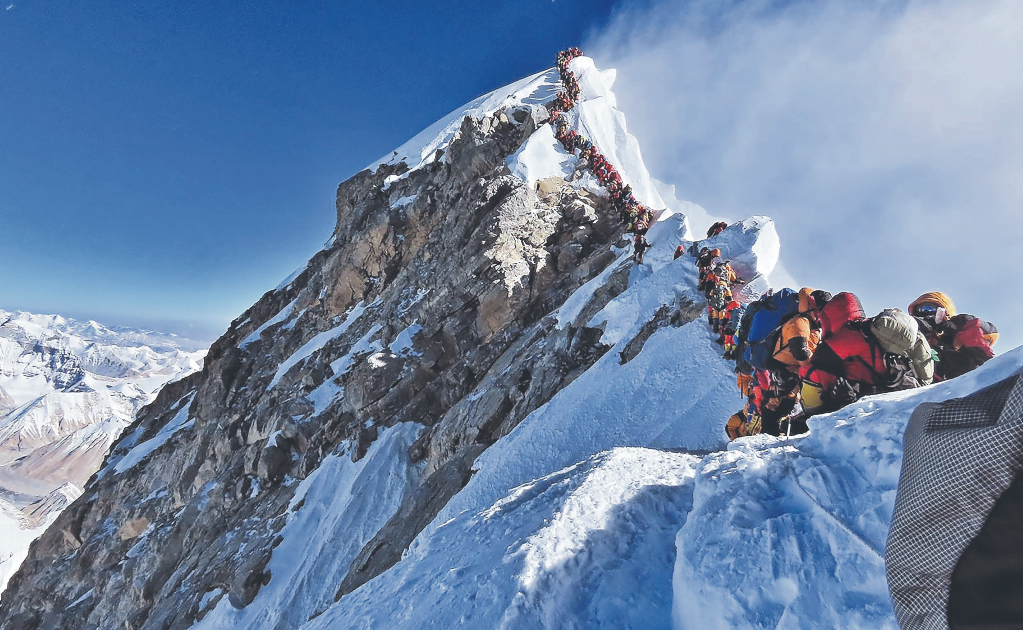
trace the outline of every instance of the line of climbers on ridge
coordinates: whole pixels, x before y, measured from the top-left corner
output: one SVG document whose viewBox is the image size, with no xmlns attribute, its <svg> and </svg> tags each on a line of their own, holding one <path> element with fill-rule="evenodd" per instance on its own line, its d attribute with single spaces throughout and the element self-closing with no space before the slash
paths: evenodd
<svg viewBox="0 0 1023 630">
<path fill-rule="evenodd" d="M 569 127 L 564 114 L 573 108 L 578 101 L 580 90 L 578 81 L 568 66 L 574 58 L 584 55 L 579 48 L 573 47 L 558 53 L 556 63 L 564 90 L 550 103 L 546 106 L 550 114 L 550 121 L 555 137 L 570 154 L 579 151 L 579 158 L 584 164 L 583 168 L 588 168 L 607 192 L 611 203 L 626 227 L 626 232 L 634 234 L 634 261 L 642 265 L 644 253 L 651 247 L 646 238 L 646 234 L 654 218 L 652 211 L 635 199 L 630 185 L 623 183 L 621 175 L 592 142 Z"/>
<path fill-rule="evenodd" d="M 834 411 L 868 395 L 923 386 L 967 373 L 992 358 L 998 331 L 993 324 L 968 314 L 957 314 L 953 301 L 941 292 L 927 292 L 910 303 L 907 311 L 889 307 L 874 317 L 867 317 L 859 299 L 849 291 L 836 294 L 810 288 L 773 290 L 745 304 L 732 290 L 743 283 L 718 249 L 702 248 L 695 241 L 688 250 L 699 268 L 699 287 L 708 299 L 708 320 L 724 350 L 725 358 L 736 361 L 737 386 L 747 404 L 727 420 L 726 433 L 730 439 L 762 433 L 773 435 L 806 433 L 806 420 L 813 415 Z M 708 237 L 718 235 L 727 225 L 720 221 L 709 228 Z M 680 245 L 675 258 L 685 253 Z"/>
<path fill-rule="evenodd" d="M 696 241 L 688 249 L 700 269 L 699 286 L 708 300 L 708 320 L 724 350 L 724 358 L 736 361 L 737 386 L 747 401 L 744 408 L 729 418 L 725 429 L 730 439 L 762 433 L 774 435 L 806 432 L 809 416 L 836 410 L 866 395 L 917 387 L 964 374 L 995 356 L 992 347 L 999 335 L 994 325 L 969 314 L 957 314 L 951 298 L 940 292 L 926 293 L 910 304 L 908 312 L 889 308 L 868 319 L 858 298 L 850 292 L 833 294 L 804 287 L 798 291 L 787 288 L 747 301 L 731 289 L 744 283 L 718 249 L 700 248 Z M 570 128 L 564 114 L 574 108 L 580 95 L 580 84 L 569 68 L 570 62 L 584 53 L 576 47 L 558 53 L 556 63 L 564 90 L 547 106 L 554 135 L 568 153 L 578 153 L 582 168 L 590 170 L 604 189 L 628 232 L 634 234 L 634 260 L 639 265 L 650 246 L 645 237 L 654 217 L 652 211 L 638 202 L 615 168 L 591 141 Z M 721 233 L 728 225 L 718 221 L 708 231 L 708 238 Z M 686 252 L 681 245 L 675 253 L 676 259 Z"/>
</svg>

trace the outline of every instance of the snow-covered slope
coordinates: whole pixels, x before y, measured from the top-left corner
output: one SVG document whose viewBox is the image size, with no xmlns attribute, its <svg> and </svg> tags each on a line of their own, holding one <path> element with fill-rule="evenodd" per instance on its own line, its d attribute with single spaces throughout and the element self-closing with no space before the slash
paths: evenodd
<svg viewBox="0 0 1023 630">
<path fill-rule="evenodd" d="M 222 604 L 195 628 L 226 630 L 264 614 L 293 616 L 295 603 L 283 604 L 278 593 L 310 600 L 300 610 L 322 613 L 302 628 L 321 630 L 339 627 L 382 628 L 896 628 L 884 574 L 883 553 L 900 468 L 902 431 L 917 404 L 966 395 L 1023 368 L 1023 349 L 1016 350 L 959 379 L 918 390 L 868 398 L 838 412 L 811 419 L 811 434 L 786 440 L 762 435 L 726 444 L 722 420 L 742 405 L 732 374 L 704 321 L 656 330 L 636 357 L 623 365 L 620 352 L 657 306 L 697 299 L 692 259 L 670 260 L 671 244 L 680 228 L 678 217 L 658 223 L 649 267 L 635 274 L 629 288 L 594 317 L 617 345 L 605 357 L 478 458 L 472 480 L 417 539 L 398 565 L 331 606 L 295 569 L 314 549 L 309 532 L 349 511 L 347 499 L 336 509 L 295 510 L 289 517 L 275 561 L 292 568 L 242 613 Z M 378 496 L 392 460 L 371 458 L 367 464 L 333 460 L 332 466 L 351 471 L 307 479 L 300 495 L 329 493 L 338 476 L 364 479 L 361 492 Z M 718 243 L 746 242 L 750 250 L 777 244 L 773 227 L 762 218 L 731 226 Z M 374 448 L 388 449 L 398 433 L 382 436 Z M 345 483 L 345 496 L 359 490 Z"/>
<path fill-rule="evenodd" d="M 560 84 L 557 72 L 552 69 L 525 78 L 483 96 L 455 110 L 422 131 L 390 154 L 374 162 L 369 168 L 374 170 L 383 165 L 405 164 L 411 172 L 417 170 L 437 160 L 439 153 L 444 160 L 446 150 L 462 125 L 462 121 L 467 117 L 479 120 L 501 109 L 523 105 L 540 105 L 550 100 L 557 94 Z"/>
<path fill-rule="evenodd" d="M 0 536 L 0 591 L 17 567 L 30 542 L 69 502 L 81 494 L 81 487 L 98 468 L 114 440 L 133 419 L 137 410 L 150 402 L 164 384 L 200 369 L 204 352 L 200 344 L 171 335 L 125 328 L 111 329 L 92 321 L 84 323 L 58 316 L 0 311 L 0 518 L 0 527 L 10 535 Z"/>
<path fill-rule="evenodd" d="M 536 74 L 458 109 L 338 189 L 338 228 L 322 252 L 242 315 L 211 350 L 201 379 L 148 407 L 80 497 L 35 547 L 0 609 L 24 627 L 191 627 L 205 630 L 391 628 L 896 628 L 884 577 L 883 554 L 901 458 L 903 429 L 917 403 L 968 394 L 1023 367 L 1023 348 L 994 359 L 975 373 L 925 389 L 870 398 L 812 421 L 810 434 L 787 440 L 760 436 L 727 443 L 722 425 L 744 403 L 707 325 L 692 257 L 672 258 L 676 247 L 702 235 L 712 218 L 650 177 L 611 90 L 614 75 L 581 57 L 571 62 L 581 93 L 565 120 L 606 154 L 640 201 L 658 211 L 643 265 L 636 265 L 595 179 L 554 138 L 542 107 L 557 91 L 557 71 Z M 784 239 L 767 216 L 735 222 L 707 244 L 723 249 L 755 294 L 767 290 Z M 62 485 L 37 505 L 62 504 L 75 490 Z M 86 380 L 61 377 L 66 390 Z M 46 361 L 71 362 L 53 351 Z"/>
<path fill-rule="evenodd" d="M 896 628 L 884 575 L 883 550 L 899 473 L 902 430 L 916 404 L 968 394 L 1023 367 L 1023 350 L 1016 350 L 962 379 L 916 391 L 869 398 L 833 414 L 812 419 L 812 433 L 789 440 L 760 436 L 728 444 L 722 429 L 725 418 L 743 405 L 730 370 L 703 319 L 653 332 L 635 357 L 623 364 L 622 353 L 659 308 L 701 303 L 691 258 L 672 261 L 671 254 L 683 237 L 693 238 L 683 215 L 669 211 L 651 231 L 647 264 L 632 271 L 628 288 L 589 320 L 614 347 L 581 376 L 478 458 L 469 484 L 451 500 L 393 568 L 326 609 L 302 628 L 741 628 Z M 762 291 L 778 260 L 779 237 L 770 218 L 757 217 L 735 224 L 707 245 L 721 248 L 742 275 Z M 541 128 L 509 162 L 511 170 L 532 183 L 551 176 L 571 177 L 576 162 Z M 624 138 L 624 119 L 610 108 L 596 109 L 591 86 L 608 89 L 607 73 L 583 71 L 582 107 L 575 122 L 608 154 L 615 134 L 599 132 L 616 124 Z M 301 539 L 322 517 L 297 511 L 289 516 L 283 548 L 293 561 L 307 553 Z M 574 294 L 556 314 L 565 325 L 576 320 L 593 292 L 607 282 L 615 266 Z M 645 170 L 629 142 L 612 161 L 644 190 Z M 223 605 L 195 627 L 227 630 L 238 619 Z M 285 580 L 271 585 L 272 592 L 290 592 L 302 586 Z M 302 490 L 311 493 L 320 481 L 310 478 Z"/>
<path fill-rule="evenodd" d="M 813 419 L 811 434 L 798 438 L 745 437 L 727 448 L 703 456 L 661 449 L 614 447 L 596 452 L 554 472 L 545 472 L 571 458 L 559 441 L 532 449 L 528 458 L 500 443 L 488 453 L 487 462 L 499 461 L 529 481 L 482 505 L 448 512 L 418 539 L 401 564 L 340 601 L 303 628 L 423 628 L 474 627 L 505 628 L 792 628 L 897 628 L 885 579 L 883 553 L 901 462 L 901 435 L 916 405 L 965 395 L 1023 369 L 1023 348 L 992 361 L 972 375 L 920 390 L 869 398 L 836 413 Z M 635 423 L 630 414 L 590 408 L 593 432 L 627 432 Z M 674 425 L 704 421 L 705 408 L 662 423 L 664 429 L 685 433 Z M 678 348 L 670 345 L 651 353 L 664 357 Z M 550 418 L 546 430 L 556 436 L 562 429 Z M 737 406 L 735 401 L 718 400 L 720 411 Z M 624 397 L 622 409 L 643 401 Z"/>
</svg>

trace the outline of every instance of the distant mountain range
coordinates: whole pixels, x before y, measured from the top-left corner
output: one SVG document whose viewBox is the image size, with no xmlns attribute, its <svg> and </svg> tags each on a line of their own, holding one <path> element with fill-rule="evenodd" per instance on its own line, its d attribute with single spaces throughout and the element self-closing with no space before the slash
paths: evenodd
<svg viewBox="0 0 1023 630">
<path fill-rule="evenodd" d="M 0 311 L 0 589 L 23 559 L 29 544 L 61 510 L 81 494 L 84 483 L 99 468 L 112 443 L 133 420 L 137 411 L 150 402 L 165 384 L 201 369 L 206 350 L 201 343 L 168 334 L 119 327 L 109 328 L 94 321 L 82 322 L 57 316 Z"/>
</svg>

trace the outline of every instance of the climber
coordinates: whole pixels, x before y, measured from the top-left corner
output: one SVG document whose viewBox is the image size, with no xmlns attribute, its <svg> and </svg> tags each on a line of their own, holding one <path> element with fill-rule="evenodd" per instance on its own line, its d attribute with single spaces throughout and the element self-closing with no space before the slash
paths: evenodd
<svg viewBox="0 0 1023 630">
<path fill-rule="evenodd" d="M 998 336 L 997 328 L 991 323 L 968 314 L 958 314 L 952 301 L 946 294 L 939 292 L 930 292 L 922 295 L 910 304 L 909 311 L 915 318 L 936 355 L 935 380 L 947 380 L 975 369 L 994 356 L 993 346 Z"/>
<path fill-rule="evenodd" d="M 741 302 L 734 299 L 725 307 L 725 322 L 723 327 L 724 341 L 724 358 L 728 360 L 735 360 L 737 351 L 736 334 L 745 309 Z"/>
<path fill-rule="evenodd" d="M 767 370 L 785 366 L 774 356 L 789 345 L 802 347 L 798 341 L 790 341 L 804 329 L 816 328 L 816 318 L 806 314 L 802 317 L 804 324 L 792 324 L 782 336 L 783 330 L 788 322 L 800 314 L 801 294 L 810 295 L 812 290 L 805 288 L 801 293 L 786 287 L 775 293 L 769 293 L 758 300 L 749 304 L 739 326 L 736 336 L 736 342 L 741 351 L 736 357 L 737 365 L 742 371 Z M 809 346 L 809 333 L 806 333 L 807 347 Z M 777 347 L 780 342 L 782 348 Z"/>
<path fill-rule="evenodd" d="M 724 283 L 729 289 L 736 284 L 743 284 L 744 282 L 735 272 L 731 266 L 730 261 L 717 261 L 712 266 L 705 280 L 710 284 Z M 705 291 L 709 300 L 709 294 L 713 287 Z"/>
<path fill-rule="evenodd" d="M 783 320 L 771 357 L 768 363 L 769 367 L 782 368 L 795 372 L 808 364 L 821 339 L 821 325 L 819 319 L 819 313 L 833 297 L 828 292 L 804 287 L 798 292 L 798 305 L 796 313 Z"/>
<path fill-rule="evenodd" d="M 636 210 L 637 218 L 635 231 L 638 233 L 646 233 L 653 221 L 653 213 L 648 207 L 637 203 L 636 206 Z"/>
<path fill-rule="evenodd" d="M 633 260 L 638 264 L 643 264 L 643 258 L 645 253 L 652 245 L 646 241 L 645 234 L 646 230 L 644 229 L 642 233 L 638 232 L 635 234 L 634 241 L 634 249 Z"/>
<path fill-rule="evenodd" d="M 708 320 L 714 333 L 718 335 L 717 343 L 724 345 L 725 341 L 724 327 L 728 317 L 726 310 L 733 298 L 731 289 L 734 284 L 740 281 L 727 261 L 717 261 L 711 266 L 704 279 L 705 293 L 708 303 Z"/>
<path fill-rule="evenodd" d="M 714 285 L 708 283 L 708 277 L 711 271 L 713 261 L 721 255 L 721 250 L 717 248 L 711 249 L 705 248 L 700 251 L 700 255 L 697 259 L 697 266 L 699 271 L 698 290 L 705 293 Z"/>
<path fill-rule="evenodd" d="M 955 305 L 946 294 L 939 292 L 927 292 L 909 304 L 908 312 L 917 319 L 926 338 L 933 348 L 937 350 L 951 344 L 955 332 L 947 323 L 948 319 L 956 315 Z"/>
<path fill-rule="evenodd" d="M 724 345 L 725 341 L 724 326 L 727 315 L 725 311 L 732 299 L 730 287 L 727 282 L 717 279 L 709 292 L 708 299 L 708 320 L 714 333 L 718 335 L 717 343 Z"/>
<path fill-rule="evenodd" d="M 804 287 L 799 291 L 783 289 L 776 293 L 770 292 L 744 308 L 740 303 L 730 315 L 728 325 L 735 329 L 728 347 L 730 356 L 736 359 L 737 387 L 750 398 L 746 411 L 729 419 L 734 426 L 743 416 L 758 423 L 763 432 L 775 435 L 783 433 L 801 433 L 806 431 L 805 417 L 799 408 L 801 384 L 799 375 L 800 365 L 808 362 L 820 338 L 820 311 L 831 298 L 829 293 Z M 727 429 L 730 435 L 735 431 Z"/>
<path fill-rule="evenodd" d="M 873 318 L 866 318 L 858 298 L 850 293 L 838 293 L 819 313 L 823 337 L 808 365 L 802 366 L 803 392 L 804 411 L 809 414 L 831 411 L 842 407 L 866 395 L 917 387 L 930 383 L 933 376 L 933 365 L 930 346 L 909 315 L 897 309 L 886 309 Z"/>
<path fill-rule="evenodd" d="M 725 429 L 727 437 L 731 440 L 752 435 L 758 435 L 761 431 L 761 425 L 759 416 L 750 410 L 748 405 L 734 414 L 727 420 Z"/>
<path fill-rule="evenodd" d="M 770 435 L 779 436 L 788 428 L 786 420 L 796 410 L 799 400 L 801 381 L 797 374 L 784 369 L 778 370 L 755 371 L 750 397 L 751 403 L 750 409 L 758 416 L 761 432 Z M 791 433 L 796 434 L 806 432 L 805 423 L 799 427 L 793 424 Z"/>
<path fill-rule="evenodd" d="M 708 229 L 707 234 L 707 238 L 713 237 L 721 233 L 723 230 L 727 228 L 727 223 L 723 222 L 724 221 L 715 223 Z"/>
<path fill-rule="evenodd" d="M 802 368 L 804 410 L 811 414 L 834 410 L 853 402 L 859 397 L 861 388 L 874 387 L 878 373 L 885 370 L 882 356 L 867 341 L 860 331 L 865 315 L 860 301 L 853 293 L 843 292 L 834 296 L 819 313 L 823 340 L 818 346 L 810 365 Z"/>
<path fill-rule="evenodd" d="M 639 235 L 645 235 L 650 226 L 650 222 L 652 218 L 652 213 L 645 207 L 637 204 L 631 208 L 627 216 L 626 223 L 626 231 Z"/>
<path fill-rule="evenodd" d="M 778 435 L 782 433 L 801 433 L 806 431 L 805 419 L 798 411 L 801 384 L 799 374 L 800 368 L 808 363 L 820 339 L 819 311 L 830 298 L 830 293 L 804 288 L 798 292 L 792 289 L 783 289 L 776 293 L 769 293 L 746 307 L 744 315 L 740 315 L 733 335 L 729 356 L 736 359 L 737 383 L 741 390 L 748 387 L 750 399 L 747 414 L 754 413 L 759 419 L 763 432 Z M 752 386 L 743 376 L 752 375 Z"/>
<path fill-rule="evenodd" d="M 951 351 L 945 350 L 938 364 L 941 368 L 941 378 L 947 380 L 966 373 L 978 367 L 994 356 L 993 346 L 998 337 L 998 331 L 994 324 L 968 314 L 957 314 L 949 320 L 956 330 Z"/>
<path fill-rule="evenodd" d="M 741 392 L 747 392 L 747 402 L 742 409 L 734 414 L 726 421 L 725 432 L 730 440 L 762 433 L 779 436 L 786 427 L 785 418 L 795 409 L 798 395 L 798 382 L 789 378 L 785 383 L 776 375 L 768 371 L 757 371 L 750 375 L 739 374 L 737 381 Z"/>
</svg>

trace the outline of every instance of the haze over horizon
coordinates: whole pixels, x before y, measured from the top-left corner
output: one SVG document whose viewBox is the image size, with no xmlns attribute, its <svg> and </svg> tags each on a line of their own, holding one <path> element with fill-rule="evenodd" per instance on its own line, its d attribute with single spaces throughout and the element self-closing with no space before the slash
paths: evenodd
<svg viewBox="0 0 1023 630">
<path fill-rule="evenodd" d="M 993 321 L 1002 331 L 999 353 L 1023 342 L 1009 320 L 1023 305 L 1023 296 L 1005 290 L 1007 270 L 1020 267 L 1018 208 L 1023 195 L 1016 182 L 1023 162 L 1017 113 L 1023 103 L 1023 83 L 1010 69 L 1023 40 L 1023 10 L 1005 1 L 869 2 L 533 2 L 512 5 L 486 3 L 468 12 L 450 1 L 423 8 L 395 3 L 254 7 L 49 7 L 34 2 L 16 3 L 0 15 L 5 59 L 0 78 L 8 88 L 0 117 L 0 212 L 7 238 L 1 240 L 0 308 L 146 327 L 212 341 L 244 310 L 308 259 L 332 234 L 336 185 L 475 96 L 552 66 L 556 51 L 578 44 L 602 66 L 619 69 L 615 91 L 654 176 L 677 187 L 677 195 L 731 221 L 763 213 L 775 218 L 782 240 L 782 261 L 795 280 L 834 291 L 853 290 L 871 311 L 905 304 L 924 290 L 946 290 L 963 310 Z"/>
</svg>

